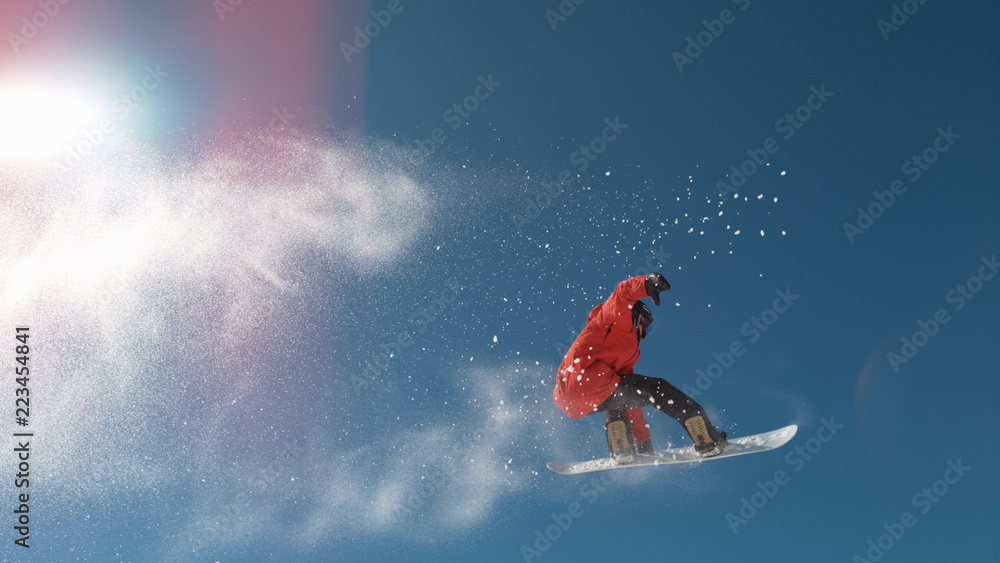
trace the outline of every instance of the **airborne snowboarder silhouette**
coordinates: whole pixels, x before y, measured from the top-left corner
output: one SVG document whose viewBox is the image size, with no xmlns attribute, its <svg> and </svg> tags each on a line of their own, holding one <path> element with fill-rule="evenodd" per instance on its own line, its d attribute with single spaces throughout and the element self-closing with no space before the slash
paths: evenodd
<svg viewBox="0 0 1000 563">
<path fill-rule="evenodd" d="M 590 312 L 585 327 L 569 349 L 559 368 L 553 397 L 557 405 L 573 420 L 597 412 L 604 412 L 609 453 L 616 462 L 625 463 L 635 461 L 636 448 L 640 454 L 652 454 L 654 450 L 642 408 L 651 405 L 678 421 L 690 435 L 699 454 L 709 457 L 720 454 L 727 445 L 726 433 L 719 430 L 710 422 L 702 407 L 687 395 L 663 379 L 636 374 L 632 369 L 639 358 L 639 344 L 653 320 L 651 311 L 640 298 L 649 297 L 658 307 L 660 303 L 659 293 L 670 289 L 669 283 L 659 272 L 643 276 L 635 276 L 620 283 L 609 298 Z"/>
</svg>

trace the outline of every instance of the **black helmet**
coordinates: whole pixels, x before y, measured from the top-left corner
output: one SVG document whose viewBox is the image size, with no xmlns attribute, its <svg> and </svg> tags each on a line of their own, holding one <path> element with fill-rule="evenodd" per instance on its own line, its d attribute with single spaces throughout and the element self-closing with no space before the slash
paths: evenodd
<svg viewBox="0 0 1000 563">
<path fill-rule="evenodd" d="M 653 321 L 652 313 L 648 306 L 642 300 L 637 300 L 632 307 L 632 316 L 634 328 L 638 336 L 640 325 L 647 328 Z"/>
</svg>

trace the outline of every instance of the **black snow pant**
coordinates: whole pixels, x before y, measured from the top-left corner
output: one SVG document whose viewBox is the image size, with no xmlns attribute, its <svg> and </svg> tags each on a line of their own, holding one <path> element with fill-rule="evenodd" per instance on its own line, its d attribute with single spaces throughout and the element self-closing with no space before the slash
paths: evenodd
<svg viewBox="0 0 1000 563">
<path fill-rule="evenodd" d="M 693 416 L 704 416 L 704 409 L 689 396 L 663 379 L 634 374 L 628 374 L 620 377 L 619 385 L 609 398 L 596 409 L 599 412 L 604 411 L 606 415 L 606 425 L 618 420 L 623 420 L 629 425 L 626 409 L 647 407 L 651 405 L 673 418 L 683 425 L 685 420 Z"/>
</svg>

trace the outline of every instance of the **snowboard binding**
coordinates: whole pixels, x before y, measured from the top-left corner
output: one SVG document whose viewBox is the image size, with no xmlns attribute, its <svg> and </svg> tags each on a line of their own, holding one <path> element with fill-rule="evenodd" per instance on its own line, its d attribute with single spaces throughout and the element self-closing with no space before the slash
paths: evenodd
<svg viewBox="0 0 1000 563">
<path fill-rule="evenodd" d="M 630 430 L 624 420 L 615 420 L 607 423 L 606 428 L 609 452 L 610 456 L 615 463 L 630 463 L 636 461 L 636 456 L 633 441 Z"/>
<path fill-rule="evenodd" d="M 728 444 L 725 432 L 719 430 L 710 423 L 704 415 L 697 415 L 684 420 L 683 425 L 691 437 L 696 451 L 703 457 L 712 457 L 721 454 Z"/>
</svg>

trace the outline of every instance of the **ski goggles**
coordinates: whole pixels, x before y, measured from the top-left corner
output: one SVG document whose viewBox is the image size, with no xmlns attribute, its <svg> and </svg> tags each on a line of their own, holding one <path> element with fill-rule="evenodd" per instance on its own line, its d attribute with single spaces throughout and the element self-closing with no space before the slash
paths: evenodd
<svg viewBox="0 0 1000 563">
<path fill-rule="evenodd" d="M 637 315 L 634 326 L 634 329 L 637 330 L 641 327 L 645 328 L 648 335 L 650 329 L 650 325 L 654 322 L 653 321 L 652 317 L 648 315 Z"/>
</svg>

